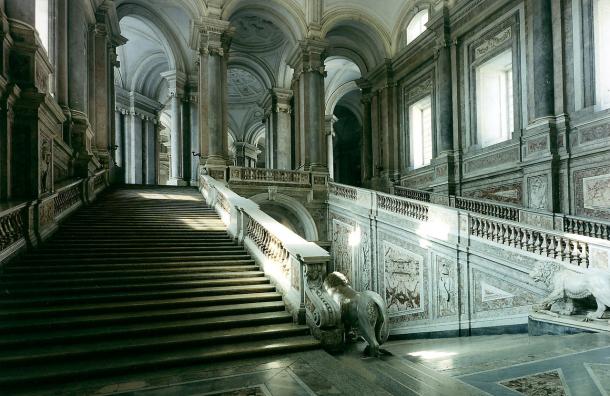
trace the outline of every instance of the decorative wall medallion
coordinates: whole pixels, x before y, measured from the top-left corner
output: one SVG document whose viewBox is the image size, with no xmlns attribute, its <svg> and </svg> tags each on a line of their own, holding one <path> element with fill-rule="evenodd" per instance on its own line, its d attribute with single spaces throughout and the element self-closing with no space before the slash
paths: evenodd
<svg viewBox="0 0 610 396">
<path fill-rule="evenodd" d="M 610 210 L 610 174 L 606 174 L 598 176 L 583 178 L 583 201 L 585 209 L 591 209 Z"/>
<path fill-rule="evenodd" d="M 436 260 L 437 271 L 438 309 L 438 313 L 439 317 L 451 316 L 458 314 L 458 288 L 457 265 L 456 263 L 443 257 L 438 256 Z"/>
<path fill-rule="evenodd" d="M 512 36 L 512 29 L 513 28 L 509 27 L 497 33 L 495 36 L 485 40 L 479 45 L 475 49 L 475 59 L 479 58 L 510 40 Z"/>
<path fill-rule="evenodd" d="M 423 257 L 414 254 L 400 247 L 385 241 L 384 245 L 385 293 L 386 301 L 388 309 L 390 315 L 405 314 L 415 313 L 424 311 Z"/>
<path fill-rule="evenodd" d="M 545 174 L 541 176 L 528 177 L 528 184 L 529 208 L 536 209 L 546 210 L 548 207 L 548 180 Z"/>
<path fill-rule="evenodd" d="M 349 243 L 349 235 L 353 232 L 353 227 L 336 219 L 333 219 L 332 224 L 332 257 L 334 264 L 334 270 L 342 273 L 353 283 L 354 281 L 352 267 L 353 261 L 352 252 L 352 248 Z"/>
<path fill-rule="evenodd" d="M 506 299 L 514 297 L 514 295 L 510 293 L 493 286 L 492 286 L 485 282 L 481 282 L 481 294 L 483 302 L 487 302 L 497 300 Z"/>
<path fill-rule="evenodd" d="M 499 383 L 503 386 L 524 395 L 531 396 L 538 395 L 561 396 L 566 395 L 566 387 L 562 377 L 562 374 L 560 369 L 550 371 L 523 377 L 507 380 Z"/>
</svg>

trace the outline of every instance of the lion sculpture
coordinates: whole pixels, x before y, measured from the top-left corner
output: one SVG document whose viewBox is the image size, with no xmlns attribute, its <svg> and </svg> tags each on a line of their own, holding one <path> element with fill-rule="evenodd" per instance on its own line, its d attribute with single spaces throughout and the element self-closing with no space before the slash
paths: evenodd
<svg viewBox="0 0 610 396">
<path fill-rule="evenodd" d="M 550 295 L 533 307 L 535 311 L 550 310 L 557 313 L 567 315 L 572 314 L 574 309 L 572 299 L 580 299 L 593 295 L 597 303 L 597 310 L 587 314 L 587 320 L 601 319 L 605 311 L 610 305 L 610 271 L 598 269 L 586 269 L 581 273 L 568 270 L 555 263 L 545 265 L 540 262 L 529 275 L 537 282 L 544 282 L 551 290 Z M 560 303 L 565 300 L 565 304 L 560 304 L 558 309 L 556 303 Z"/>
<path fill-rule="evenodd" d="M 360 334 L 369 345 L 365 351 L 371 356 L 380 356 L 380 345 L 384 343 L 387 339 L 389 334 L 389 324 L 386 306 L 380 295 L 372 291 L 357 292 L 350 286 L 347 278 L 342 273 L 334 272 L 327 276 L 324 282 L 324 286 L 326 290 L 333 299 L 341 308 L 341 319 L 344 324 L 346 335 L 351 328 L 357 328 Z"/>
</svg>

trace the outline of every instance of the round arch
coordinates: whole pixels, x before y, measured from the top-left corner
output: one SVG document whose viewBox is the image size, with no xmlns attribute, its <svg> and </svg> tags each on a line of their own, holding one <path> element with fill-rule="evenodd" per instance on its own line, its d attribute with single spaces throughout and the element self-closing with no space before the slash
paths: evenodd
<svg viewBox="0 0 610 396">
<path fill-rule="evenodd" d="M 261 193 L 249 198 L 260 206 L 271 205 L 278 207 L 293 215 L 299 222 L 303 230 L 305 235 L 301 235 L 308 241 L 319 241 L 319 236 L 315 221 L 304 205 L 294 198 L 280 193 L 276 194 L 274 200 L 269 200 L 269 194 Z"/>
<path fill-rule="evenodd" d="M 186 65 L 187 63 L 185 51 L 173 32 L 167 25 L 160 16 L 142 5 L 134 3 L 121 4 L 117 8 L 117 12 L 119 20 L 125 17 L 131 17 L 140 21 L 157 34 L 157 38 L 161 41 L 162 47 L 168 58 L 170 70 L 177 70 L 187 74 Z"/>
</svg>

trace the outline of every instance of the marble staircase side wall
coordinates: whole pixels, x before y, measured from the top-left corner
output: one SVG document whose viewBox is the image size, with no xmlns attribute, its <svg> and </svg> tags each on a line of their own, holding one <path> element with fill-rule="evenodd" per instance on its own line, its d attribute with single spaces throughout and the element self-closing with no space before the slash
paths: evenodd
<svg viewBox="0 0 610 396">
<path fill-rule="evenodd" d="M 329 199 L 329 228 L 331 244 L 331 269 L 345 273 L 357 290 L 372 289 L 385 298 L 390 314 L 392 334 L 398 335 L 436 332 L 456 335 L 487 332 L 502 326 L 525 326 L 532 305 L 547 295 L 546 286 L 534 282 L 528 275 L 537 263 L 560 262 L 534 246 L 525 250 L 507 242 L 509 233 L 498 233 L 492 238 L 484 238 L 473 234 L 474 214 L 465 211 L 402 198 L 395 199 L 379 192 L 332 184 Z M 599 252 L 587 257 L 589 267 L 608 268 L 610 242 L 604 240 L 554 232 L 558 235 L 564 235 L 588 246 L 588 252 Z M 560 264 L 578 273 L 586 265 L 569 257 Z M 515 222 L 501 221 L 500 224 L 526 227 L 545 235 L 549 231 Z"/>
</svg>

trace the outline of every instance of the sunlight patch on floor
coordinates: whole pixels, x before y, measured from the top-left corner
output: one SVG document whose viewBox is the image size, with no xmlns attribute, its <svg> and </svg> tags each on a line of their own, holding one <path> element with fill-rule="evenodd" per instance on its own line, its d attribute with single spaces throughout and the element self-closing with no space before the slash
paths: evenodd
<svg viewBox="0 0 610 396">
<path fill-rule="evenodd" d="M 172 200 L 193 201 L 201 201 L 201 198 L 189 195 L 173 194 L 148 193 L 147 193 L 138 193 L 138 196 L 145 199 L 166 200 Z"/>
</svg>

